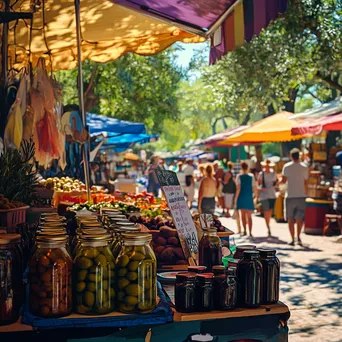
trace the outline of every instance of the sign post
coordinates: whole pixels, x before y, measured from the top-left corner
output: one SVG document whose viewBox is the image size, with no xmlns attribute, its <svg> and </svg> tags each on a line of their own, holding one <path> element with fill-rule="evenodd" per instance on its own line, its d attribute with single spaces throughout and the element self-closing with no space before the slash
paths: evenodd
<svg viewBox="0 0 342 342">
<path fill-rule="evenodd" d="M 181 187 L 175 172 L 165 170 L 159 167 L 155 171 L 155 172 L 166 199 L 177 230 L 184 253 L 190 264 L 194 264 L 198 254 L 198 241 L 197 232 L 191 214 L 184 197 L 184 193 L 182 187 Z"/>
</svg>

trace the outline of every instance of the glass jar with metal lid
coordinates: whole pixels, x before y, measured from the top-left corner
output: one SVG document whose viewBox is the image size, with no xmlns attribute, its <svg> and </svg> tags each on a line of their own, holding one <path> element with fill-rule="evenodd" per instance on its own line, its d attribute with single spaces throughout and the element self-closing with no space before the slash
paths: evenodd
<svg viewBox="0 0 342 342">
<path fill-rule="evenodd" d="M 72 309 L 72 273 L 73 263 L 70 256 L 65 247 L 67 240 L 67 236 L 38 236 L 36 242 L 37 249 L 32 257 L 29 264 L 30 292 L 30 310 L 32 314 L 44 317 L 62 317 L 70 314 Z"/>
<path fill-rule="evenodd" d="M 175 305 L 178 312 L 186 313 L 195 312 L 195 280 L 197 273 L 191 272 L 182 272 L 177 274 L 176 273 L 175 294 Z"/>
<path fill-rule="evenodd" d="M 20 236 L 19 234 L 1 234 L 0 237 L 0 311 L 0 325 L 6 325 L 15 322 L 19 317 L 19 312 L 20 308 L 23 303 L 23 296 L 24 290 L 22 280 L 22 263 L 20 251 L 17 247 Z"/>
<path fill-rule="evenodd" d="M 211 272 L 213 266 L 218 265 L 222 265 L 222 246 L 221 241 L 217 234 L 217 231 L 215 227 L 211 227 L 211 228 L 204 230 L 203 229 L 204 233 L 199 243 L 199 265 L 207 267 L 207 271 Z"/>
<path fill-rule="evenodd" d="M 122 235 L 123 241 L 123 245 L 116 263 L 116 281 L 118 297 L 119 311 L 126 313 L 145 313 L 154 310 L 156 306 L 156 294 L 157 296 L 156 279 L 157 275 L 156 268 L 156 258 L 150 244 L 152 238 L 151 234 L 147 233 L 129 234 L 126 233 Z"/>
<path fill-rule="evenodd" d="M 111 236 L 109 233 L 100 235 L 82 235 L 80 240 L 81 244 L 77 252 L 74 262 L 74 284 L 76 300 L 75 301 L 76 306 L 75 311 L 82 314 L 96 315 L 109 313 L 114 310 L 115 299 L 114 282 L 114 278 L 115 264 L 113 255 L 109 248 L 108 241 Z"/>
<path fill-rule="evenodd" d="M 115 259 L 116 259 L 120 252 L 122 247 L 122 234 L 127 233 L 125 234 L 131 233 L 136 234 L 134 233 L 138 233 L 141 231 L 139 226 L 138 226 L 134 224 L 133 225 L 115 226 L 117 227 L 110 229 L 113 233 L 112 252 Z"/>
</svg>

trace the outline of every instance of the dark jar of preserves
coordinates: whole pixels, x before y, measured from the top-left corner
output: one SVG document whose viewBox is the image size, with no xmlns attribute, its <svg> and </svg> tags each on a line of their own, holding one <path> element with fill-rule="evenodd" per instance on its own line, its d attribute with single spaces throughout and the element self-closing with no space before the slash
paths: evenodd
<svg viewBox="0 0 342 342">
<path fill-rule="evenodd" d="M 213 311 L 213 285 L 214 273 L 203 273 L 201 274 L 197 274 L 195 284 L 195 305 L 196 311 L 203 312 Z"/>
<path fill-rule="evenodd" d="M 211 272 L 213 266 L 218 265 L 222 265 L 222 247 L 220 238 L 217 236 L 217 232 L 216 228 L 211 228 L 207 230 L 204 230 L 204 234 L 199 243 L 199 262 L 200 266 L 207 266 L 207 271 Z"/>
<path fill-rule="evenodd" d="M 22 263 L 21 256 L 18 249 L 16 248 L 17 238 L 13 237 L 15 235 L 21 236 L 17 234 L 1 234 L 0 243 L 0 325 L 10 324 L 16 321 L 19 317 L 19 312 L 23 297 L 24 291 L 22 279 Z"/>
<path fill-rule="evenodd" d="M 195 311 L 195 279 L 197 274 L 192 272 L 185 272 L 183 273 L 179 273 L 176 275 L 175 294 L 175 304 L 177 312 L 189 313 Z"/>
<path fill-rule="evenodd" d="M 244 251 L 251 250 L 255 250 L 256 248 L 256 246 L 254 245 L 240 245 L 236 247 L 236 250 L 234 254 L 234 259 L 238 259 L 239 260 L 243 258 L 243 255 Z"/>
<path fill-rule="evenodd" d="M 226 281 L 226 270 L 225 266 L 217 265 L 212 267 L 212 271 L 214 275 L 213 286 L 214 293 L 213 296 L 214 305 L 214 309 L 219 310 L 220 304 L 220 290 L 222 283 Z"/>
<path fill-rule="evenodd" d="M 198 274 L 198 273 L 202 273 L 206 272 L 207 267 L 205 266 L 188 266 L 188 272 L 192 272 Z"/>
<path fill-rule="evenodd" d="M 259 252 L 256 250 L 246 250 L 243 255 L 243 259 L 240 260 L 237 267 L 238 289 L 238 302 L 241 307 L 247 307 L 251 308 L 260 306 L 261 294 L 261 284 L 262 266 L 259 260 Z"/>
<path fill-rule="evenodd" d="M 261 298 L 261 304 L 273 304 L 278 302 L 279 298 L 279 292 L 280 270 L 280 264 L 279 260 L 276 256 L 276 250 L 272 249 L 258 249 L 260 255 L 259 259 L 262 265 L 262 278 L 261 285 L 262 283 Z"/>
<path fill-rule="evenodd" d="M 37 241 L 37 248 L 29 263 L 30 295 L 30 313 L 43 317 L 62 317 L 70 314 L 72 309 L 72 276 L 73 262 L 66 248 L 67 236 L 41 236 Z"/>
</svg>

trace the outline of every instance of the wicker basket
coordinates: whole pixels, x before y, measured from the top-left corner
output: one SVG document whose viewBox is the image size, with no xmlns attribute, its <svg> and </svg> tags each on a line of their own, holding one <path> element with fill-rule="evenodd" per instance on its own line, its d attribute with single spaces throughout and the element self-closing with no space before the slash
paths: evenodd
<svg viewBox="0 0 342 342">
<path fill-rule="evenodd" d="M 26 206 L 17 208 L 9 209 L 1 209 L 0 212 L 0 226 L 7 227 L 7 230 L 10 232 L 14 230 L 18 224 L 24 223 L 26 220 L 26 212 L 29 207 L 30 206 Z"/>
</svg>

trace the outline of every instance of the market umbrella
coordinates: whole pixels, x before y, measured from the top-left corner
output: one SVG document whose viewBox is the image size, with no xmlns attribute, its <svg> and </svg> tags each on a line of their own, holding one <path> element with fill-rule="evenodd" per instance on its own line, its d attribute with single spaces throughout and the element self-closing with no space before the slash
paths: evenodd
<svg viewBox="0 0 342 342">
<path fill-rule="evenodd" d="M 201 144 L 205 144 L 207 147 L 211 147 L 216 145 L 223 140 L 224 140 L 230 137 L 235 134 L 243 131 L 249 127 L 248 125 L 243 125 L 241 126 L 240 126 L 228 129 L 223 132 L 210 136 L 207 138 L 201 141 Z"/>
<path fill-rule="evenodd" d="M 283 142 L 296 140 L 306 137 L 304 136 L 294 136 L 290 133 L 292 128 L 297 125 L 296 121 L 288 119 L 294 114 L 287 112 L 280 112 L 259 121 L 255 123 L 248 128 L 241 132 L 237 133 L 230 137 L 219 142 L 218 145 L 224 145 L 238 143 L 247 143 L 254 142 L 252 143 L 273 142 Z"/>
<path fill-rule="evenodd" d="M 334 115 L 317 118 L 312 120 L 306 121 L 293 127 L 291 131 L 293 135 L 305 135 L 309 134 L 314 135 L 318 135 L 322 133 L 322 131 L 342 131 L 342 113 Z"/>
</svg>

